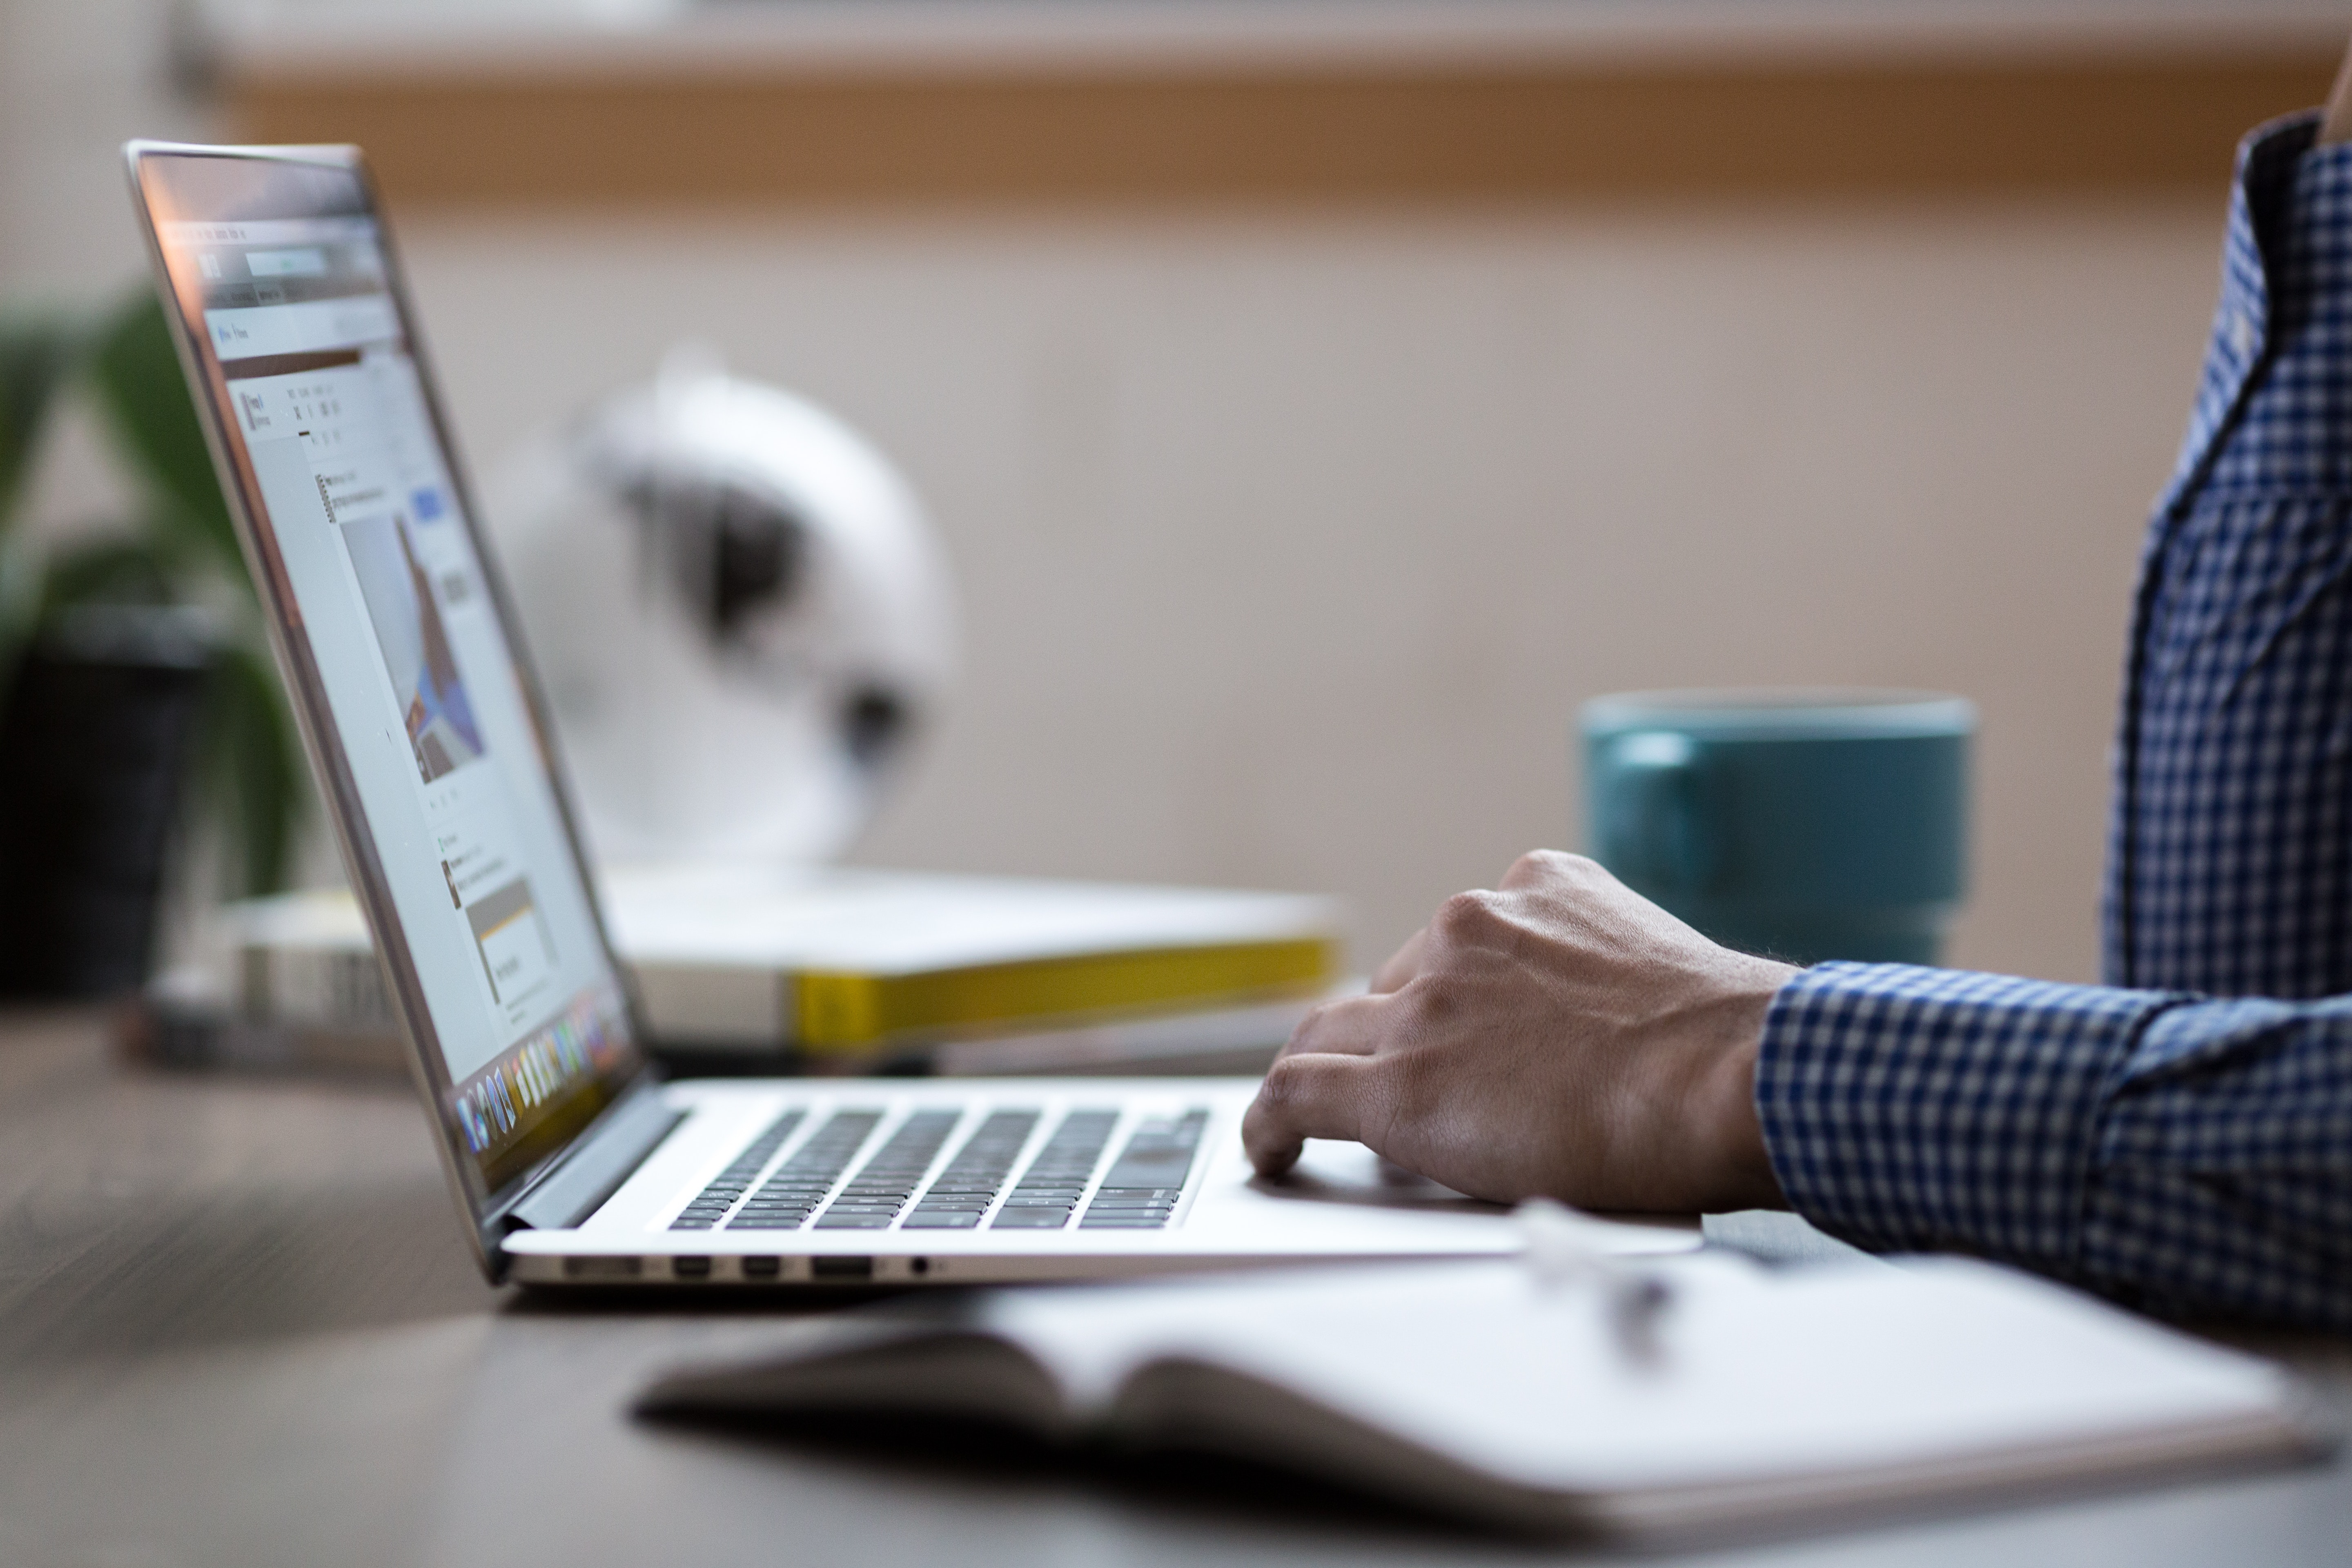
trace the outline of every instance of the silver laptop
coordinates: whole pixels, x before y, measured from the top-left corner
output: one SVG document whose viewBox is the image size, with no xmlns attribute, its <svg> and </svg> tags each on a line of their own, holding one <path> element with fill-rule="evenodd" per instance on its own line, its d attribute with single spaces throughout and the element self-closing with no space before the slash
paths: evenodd
<svg viewBox="0 0 2352 1568">
<path fill-rule="evenodd" d="M 452 1188 L 489 1277 L 537 1285 L 736 1286 L 1040 1279 L 1279 1260 L 1483 1255 L 1515 1249 L 1516 1230 L 1494 1210 L 1429 1185 L 1387 1181 L 1361 1148 L 1318 1144 L 1300 1175 L 1278 1184 L 1254 1183 L 1237 1136 L 1252 1079 L 665 1080 L 654 1067 L 593 900 L 545 708 L 458 466 L 380 206 L 355 148 L 212 148 L 134 142 L 125 154 L 157 278 L 320 786 L 400 1009 Z M 1614 1245 L 1676 1247 L 1675 1234 L 1625 1230 Z"/>
</svg>

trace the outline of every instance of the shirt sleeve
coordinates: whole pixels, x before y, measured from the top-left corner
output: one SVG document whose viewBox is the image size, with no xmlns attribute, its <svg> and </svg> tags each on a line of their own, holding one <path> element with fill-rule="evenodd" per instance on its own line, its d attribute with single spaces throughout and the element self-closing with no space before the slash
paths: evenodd
<svg viewBox="0 0 2352 1568">
<path fill-rule="evenodd" d="M 2352 1329 L 2352 996 L 2298 1004 L 2064 984 L 1911 966 L 1828 963 L 1801 973 L 1774 998 L 1760 1048 L 1755 1099 L 1773 1166 L 1790 1205 L 1821 1228 L 1874 1250 L 1963 1250 L 2019 1264 L 2162 1313 Z"/>
</svg>

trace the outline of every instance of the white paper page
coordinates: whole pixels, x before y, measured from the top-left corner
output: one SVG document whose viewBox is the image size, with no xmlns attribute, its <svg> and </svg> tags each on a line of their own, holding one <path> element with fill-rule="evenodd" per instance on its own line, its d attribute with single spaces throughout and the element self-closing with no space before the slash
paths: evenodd
<svg viewBox="0 0 2352 1568">
<path fill-rule="evenodd" d="M 1065 882 L 845 869 L 638 866 L 612 868 L 605 876 L 616 945 L 635 961 L 737 963 L 873 973 L 892 973 L 1129 949 L 1325 937 L 1341 928 L 1337 905 L 1307 896 L 1202 889 Z"/>
<path fill-rule="evenodd" d="M 1099 1406 L 1134 1366 L 1163 1355 L 1196 1356 L 1290 1387 L 1339 1412 L 1516 1483 L 1563 1491 L 1621 1491 L 1879 1468 L 2263 1414 L 2285 1398 L 2284 1374 L 2252 1358 L 2205 1345 L 2024 1277 L 1962 1260 L 1775 1275 L 1711 1254 L 1654 1265 L 1675 1288 L 1653 1365 L 1628 1358 L 1608 1331 L 1596 1295 L 1576 1285 L 1547 1290 L 1520 1265 L 1476 1263 L 1335 1270 L 1072 1291 L 1007 1292 L 992 1317 L 1056 1371 L 1075 1404 Z"/>
</svg>

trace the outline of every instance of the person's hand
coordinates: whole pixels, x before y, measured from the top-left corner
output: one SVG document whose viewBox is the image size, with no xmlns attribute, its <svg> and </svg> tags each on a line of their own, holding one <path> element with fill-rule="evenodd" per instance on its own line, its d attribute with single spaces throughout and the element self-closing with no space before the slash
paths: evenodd
<svg viewBox="0 0 2352 1568">
<path fill-rule="evenodd" d="M 1374 976 L 1370 994 L 1327 1004 L 1307 1016 L 1271 1069 L 1242 1127 L 1247 1152 L 1261 1175 L 1286 1173 L 1307 1137 L 1360 1141 L 1385 1158 L 1464 1193 L 1507 1203 L 1539 1194 L 1591 1209 L 1696 1212 L 1784 1205 L 1752 1104 L 1757 1052 L 1768 1004 L 1796 969 L 1717 945 L 1582 857 L 1540 850 L 1517 861 L 1496 890 L 1458 894 Z"/>
</svg>

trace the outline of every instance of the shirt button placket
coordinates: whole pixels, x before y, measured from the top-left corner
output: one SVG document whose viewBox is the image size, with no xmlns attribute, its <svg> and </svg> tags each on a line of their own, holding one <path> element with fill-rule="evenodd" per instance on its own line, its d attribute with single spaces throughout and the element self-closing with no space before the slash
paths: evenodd
<svg viewBox="0 0 2352 1568">
<path fill-rule="evenodd" d="M 2260 345 L 2260 331 L 2251 313 L 2242 308 L 2233 311 L 2228 329 L 2228 342 L 2233 357 L 2242 362 L 2251 361 Z"/>
</svg>

